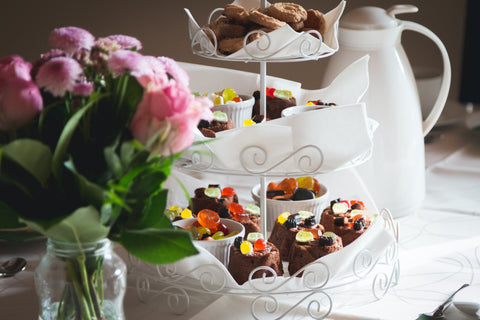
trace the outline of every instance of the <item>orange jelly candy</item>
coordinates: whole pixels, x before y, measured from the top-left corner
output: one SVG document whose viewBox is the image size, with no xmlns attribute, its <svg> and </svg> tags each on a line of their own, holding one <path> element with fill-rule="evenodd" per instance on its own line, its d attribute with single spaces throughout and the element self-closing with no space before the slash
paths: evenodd
<svg viewBox="0 0 480 320">
<path fill-rule="evenodd" d="M 267 187 L 267 191 L 274 190 L 278 190 L 278 184 L 275 182 L 270 182 Z"/>
<path fill-rule="evenodd" d="M 207 228 L 212 232 L 217 229 L 218 226 L 220 222 L 220 218 L 218 214 L 214 211 L 207 209 L 203 209 L 198 213 L 197 218 L 198 222 L 203 226 Z"/>
<path fill-rule="evenodd" d="M 221 195 L 224 196 L 228 196 L 228 197 L 236 195 L 235 194 L 235 190 L 233 188 L 229 187 L 226 187 L 221 190 Z"/>
<path fill-rule="evenodd" d="M 245 221 L 249 220 L 249 215 L 245 210 L 243 206 L 237 203 L 233 202 L 231 203 L 230 203 L 228 208 L 230 212 L 233 216 L 236 221 Z"/>
<path fill-rule="evenodd" d="M 285 191 L 287 195 L 293 195 L 294 190 L 298 187 L 298 183 L 296 179 L 294 178 L 286 178 L 278 185 L 278 189 L 283 190 Z"/>
</svg>

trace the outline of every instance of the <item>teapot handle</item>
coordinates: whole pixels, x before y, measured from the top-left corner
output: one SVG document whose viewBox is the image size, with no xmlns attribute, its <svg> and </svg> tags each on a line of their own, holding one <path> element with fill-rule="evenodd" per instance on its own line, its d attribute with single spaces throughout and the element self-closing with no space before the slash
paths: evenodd
<svg viewBox="0 0 480 320">
<path fill-rule="evenodd" d="M 446 102 L 448 95 L 450 87 L 451 81 L 451 66 L 448 54 L 444 45 L 438 37 L 431 31 L 425 27 L 419 24 L 413 22 L 407 21 L 402 21 L 403 26 L 403 30 L 408 30 L 415 31 L 424 35 L 432 40 L 438 47 L 442 55 L 443 63 L 443 75 L 440 90 L 434 105 L 428 116 L 426 118 L 422 125 L 423 131 L 425 137 L 433 127 L 437 121 L 440 116 Z"/>
</svg>

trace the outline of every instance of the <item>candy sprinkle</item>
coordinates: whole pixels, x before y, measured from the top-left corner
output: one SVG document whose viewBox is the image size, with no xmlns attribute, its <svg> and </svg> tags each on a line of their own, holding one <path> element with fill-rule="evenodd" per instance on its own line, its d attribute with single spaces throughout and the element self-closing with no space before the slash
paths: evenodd
<svg viewBox="0 0 480 320">
<path fill-rule="evenodd" d="M 192 212 L 190 209 L 186 208 L 181 212 L 180 216 L 184 219 L 192 218 L 193 217 Z"/>
<path fill-rule="evenodd" d="M 247 241 L 243 241 L 240 246 L 240 250 L 242 254 L 247 255 L 252 254 L 253 252 L 253 246 L 251 242 Z"/>
<path fill-rule="evenodd" d="M 254 204 L 248 204 L 246 208 L 246 212 L 251 213 L 249 214 L 254 215 L 256 216 L 260 215 L 260 207 Z"/>
<path fill-rule="evenodd" d="M 206 188 L 204 192 L 205 195 L 211 198 L 220 198 L 221 194 L 221 192 L 220 188 L 214 187 L 208 187 L 210 188 Z"/>
<path fill-rule="evenodd" d="M 277 219 L 277 220 L 280 224 L 284 224 L 287 221 L 290 214 L 289 212 L 284 212 L 282 213 L 281 213 Z"/>
</svg>

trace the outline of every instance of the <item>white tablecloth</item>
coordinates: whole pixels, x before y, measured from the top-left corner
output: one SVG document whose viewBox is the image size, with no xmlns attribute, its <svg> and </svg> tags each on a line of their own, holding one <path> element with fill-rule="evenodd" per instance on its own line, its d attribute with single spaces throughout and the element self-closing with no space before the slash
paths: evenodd
<svg viewBox="0 0 480 320">
<path fill-rule="evenodd" d="M 391 288 L 387 294 L 379 301 L 366 301 L 359 304 L 349 304 L 349 297 L 361 295 L 362 291 L 345 291 L 339 298 L 335 296 L 333 309 L 328 319 L 414 319 L 422 312 L 432 311 L 456 289 L 465 283 L 480 285 L 480 136 L 467 131 L 461 125 L 447 130 L 441 138 L 426 146 L 426 170 L 427 195 L 422 208 L 415 214 L 398 220 L 400 228 L 399 252 L 400 270 L 399 283 Z M 175 315 L 168 309 L 165 295 L 151 295 L 147 304 L 138 300 L 136 289 L 136 275 L 130 272 L 125 303 L 125 311 L 127 319 L 210 319 L 216 317 L 227 319 L 250 319 L 250 300 L 235 296 L 208 297 L 200 294 L 191 296 L 188 307 L 182 315 Z M 44 240 L 23 243 L 0 242 L 0 262 L 12 256 L 23 256 L 29 261 L 26 270 L 11 278 L 0 279 L 0 319 L 36 319 L 38 310 L 33 280 L 34 269 L 44 250 Z M 469 320 L 475 318 L 462 313 L 452 305 L 447 311 L 447 319 Z M 302 310 L 284 317 L 288 319 L 303 319 Z M 126 258 L 125 252 L 120 248 L 116 249 Z M 251 184 L 247 181 L 244 186 L 246 191 Z M 357 192 L 353 190 L 343 190 L 352 193 Z M 336 197 L 333 191 L 332 198 Z"/>
</svg>

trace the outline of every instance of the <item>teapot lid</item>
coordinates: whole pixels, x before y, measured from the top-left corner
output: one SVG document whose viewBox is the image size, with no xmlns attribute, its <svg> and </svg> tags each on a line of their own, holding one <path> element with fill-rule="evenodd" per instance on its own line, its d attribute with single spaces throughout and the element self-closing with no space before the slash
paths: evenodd
<svg viewBox="0 0 480 320">
<path fill-rule="evenodd" d="M 362 7 L 351 10 L 343 15 L 343 16 L 340 20 L 340 26 L 341 28 L 357 30 L 369 30 L 390 29 L 396 27 L 399 23 L 394 14 L 417 12 L 418 8 L 412 5 L 395 5 L 386 10 L 377 7 L 369 6 Z"/>
</svg>

